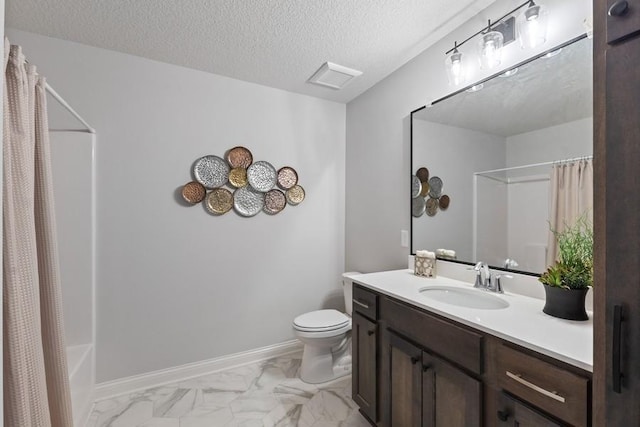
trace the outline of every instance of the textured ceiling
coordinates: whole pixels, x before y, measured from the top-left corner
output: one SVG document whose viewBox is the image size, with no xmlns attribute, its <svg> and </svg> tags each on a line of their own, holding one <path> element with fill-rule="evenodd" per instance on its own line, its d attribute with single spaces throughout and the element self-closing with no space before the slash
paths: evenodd
<svg viewBox="0 0 640 427">
<path fill-rule="evenodd" d="M 6 23 L 8 27 L 122 52 L 296 92 L 347 103 L 495 0 L 191 0 L 187 1 L 165 0 L 6 0 Z M 363 75 L 340 91 L 315 86 L 305 82 L 326 60 L 362 71 Z"/>
</svg>

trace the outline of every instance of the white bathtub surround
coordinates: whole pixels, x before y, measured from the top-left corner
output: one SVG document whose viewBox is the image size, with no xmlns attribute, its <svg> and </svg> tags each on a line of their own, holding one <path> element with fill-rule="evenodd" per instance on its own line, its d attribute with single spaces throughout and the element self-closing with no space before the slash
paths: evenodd
<svg viewBox="0 0 640 427">
<path fill-rule="evenodd" d="M 298 378 L 301 361 L 299 353 L 292 356 L 284 356 L 199 377 L 100 401 L 95 406 L 87 427 L 104 427 L 109 426 L 138 427 L 263 426 L 299 426 L 303 427 L 335 425 L 361 427 L 369 425 L 359 413 L 356 405 L 351 399 L 351 376 L 321 385 L 308 385 Z"/>
</svg>

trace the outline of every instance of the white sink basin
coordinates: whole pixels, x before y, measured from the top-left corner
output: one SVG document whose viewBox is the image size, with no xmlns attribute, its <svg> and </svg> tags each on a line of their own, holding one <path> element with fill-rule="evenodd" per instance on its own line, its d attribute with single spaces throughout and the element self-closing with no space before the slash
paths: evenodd
<svg viewBox="0 0 640 427">
<path fill-rule="evenodd" d="M 503 309 L 508 307 L 510 303 L 499 297 L 481 290 L 471 289 L 467 289 L 449 286 L 430 286 L 419 290 L 420 294 L 427 298 L 448 304 L 464 307 L 478 309 L 490 310 Z"/>
</svg>

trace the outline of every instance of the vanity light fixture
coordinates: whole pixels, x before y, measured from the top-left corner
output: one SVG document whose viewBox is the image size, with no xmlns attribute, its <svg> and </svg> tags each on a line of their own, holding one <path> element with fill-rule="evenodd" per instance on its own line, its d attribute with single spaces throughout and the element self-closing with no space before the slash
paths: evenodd
<svg viewBox="0 0 640 427">
<path fill-rule="evenodd" d="M 493 30 L 491 26 L 491 21 L 488 22 L 487 31 L 482 36 L 479 43 L 479 49 L 480 69 L 492 69 L 496 67 L 501 63 L 502 51 L 504 39 L 503 35 L 498 31 Z"/>
<path fill-rule="evenodd" d="M 484 85 L 483 83 L 481 83 L 474 85 L 467 89 L 466 92 L 470 92 L 471 93 L 476 92 L 482 89 L 483 89 Z"/>
<path fill-rule="evenodd" d="M 500 74 L 500 77 L 510 77 L 514 75 L 518 72 L 518 67 L 515 67 L 511 69 L 504 72 L 505 73 Z"/>
<path fill-rule="evenodd" d="M 446 65 L 448 79 L 450 85 L 457 86 L 462 84 L 466 82 L 465 64 L 463 61 L 463 55 L 458 51 L 457 46 L 457 42 L 454 42 L 454 50 L 446 59 L 445 65 Z"/>
<path fill-rule="evenodd" d="M 560 48 L 556 50 L 550 52 L 543 56 L 546 58 L 551 58 L 561 53 L 562 52 L 562 48 Z"/>
<path fill-rule="evenodd" d="M 530 0 L 526 8 L 519 19 L 518 30 L 520 41 L 523 48 L 534 48 L 540 46 L 546 41 L 547 25 L 547 17 L 548 15 L 545 7 Z"/>
<path fill-rule="evenodd" d="M 461 49 L 464 44 L 477 36 L 481 36 L 478 45 L 478 55 L 481 69 L 492 69 L 500 65 L 503 47 L 516 39 L 516 20 L 515 13 L 526 7 L 518 19 L 518 35 L 523 48 L 530 47 L 537 47 L 546 41 L 548 14 L 547 9 L 533 0 L 528 0 L 494 21 L 488 20 L 488 25 L 461 42 L 454 42 L 454 47 L 445 52 L 447 56 L 445 63 L 449 84 L 453 86 L 459 86 L 465 83 L 473 72 L 469 67 L 468 60 L 463 61 L 463 53 Z M 505 77 L 510 75 L 509 71 L 505 73 Z"/>
</svg>

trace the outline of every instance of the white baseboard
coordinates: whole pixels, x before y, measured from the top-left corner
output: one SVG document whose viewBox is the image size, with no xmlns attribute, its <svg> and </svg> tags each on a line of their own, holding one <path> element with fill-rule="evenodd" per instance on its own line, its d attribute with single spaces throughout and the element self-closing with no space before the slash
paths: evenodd
<svg viewBox="0 0 640 427">
<path fill-rule="evenodd" d="M 298 340 L 292 340 L 286 342 L 203 361 L 191 363 L 171 368 L 151 372 L 97 384 L 95 388 L 94 399 L 98 401 L 170 383 L 184 380 L 264 360 L 275 357 L 287 355 L 299 352 L 303 349 L 303 344 Z"/>
</svg>

